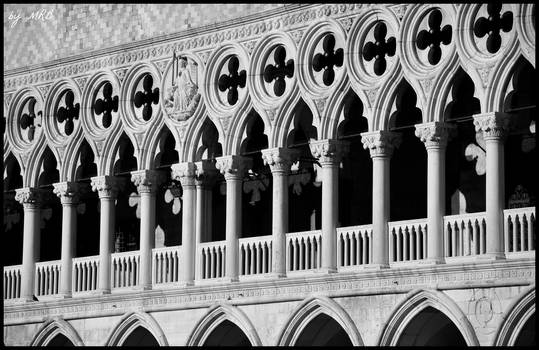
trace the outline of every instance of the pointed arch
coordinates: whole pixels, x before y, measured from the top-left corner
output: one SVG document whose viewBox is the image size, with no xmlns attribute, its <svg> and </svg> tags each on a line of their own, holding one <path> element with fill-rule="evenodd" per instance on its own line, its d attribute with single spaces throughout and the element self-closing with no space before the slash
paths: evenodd
<svg viewBox="0 0 539 350">
<path fill-rule="evenodd" d="M 261 120 L 263 128 L 262 133 L 266 135 L 271 133 L 269 121 L 264 113 L 260 113 L 253 107 L 246 113 L 242 114 L 237 122 L 231 128 L 229 139 L 230 145 L 230 154 L 239 155 L 241 151 L 242 143 L 244 140 L 244 136 L 249 128 L 251 128 L 255 120 Z"/>
<path fill-rule="evenodd" d="M 383 327 L 379 337 L 378 346 L 395 346 L 403 332 L 409 323 L 416 316 L 426 308 L 431 307 L 439 311 L 450 319 L 460 332 L 468 346 L 478 346 L 480 345 L 474 330 L 471 324 L 466 316 L 454 301 L 442 292 L 434 290 L 413 290 L 406 295 L 403 301 L 398 304 L 391 315 L 388 318 Z"/>
<path fill-rule="evenodd" d="M 61 335 L 65 336 L 73 345 L 78 346 L 85 346 L 76 330 L 71 326 L 68 322 L 61 318 L 52 318 L 45 321 L 41 326 L 29 346 L 45 346 L 51 342 L 56 336 Z"/>
<path fill-rule="evenodd" d="M 57 156 L 51 149 L 47 144 L 44 149 L 41 155 L 37 167 L 33 170 L 37 170 L 36 177 L 37 175 L 37 180 L 36 185 L 38 186 L 42 185 L 42 181 L 49 181 L 44 184 L 51 184 L 60 181 L 60 175 L 59 168 L 61 168 L 61 164 Z M 45 173 L 52 176 L 51 178 L 44 178 Z M 58 178 L 55 177 L 57 172 Z M 52 167 L 54 164 L 54 169 Z M 43 169 L 43 172 L 40 170 Z"/>
<path fill-rule="evenodd" d="M 208 337 L 217 326 L 222 322 L 226 320 L 230 321 L 240 328 L 247 337 L 252 346 L 261 346 L 262 344 L 254 326 L 242 310 L 236 307 L 224 304 L 216 304 L 209 308 L 204 317 L 197 323 L 187 341 L 187 346 L 199 346 L 203 345 Z"/>
<path fill-rule="evenodd" d="M 291 101 L 283 106 L 279 111 L 278 109 L 275 119 L 275 124 L 272 135 L 270 137 L 269 148 L 274 147 L 286 147 L 289 133 L 291 126 L 294 122 L 299 107 L 306 107 L 312 116 L 312 125 L 316 127 L 319 126 L 318 121 L 315 116 L 318 116 L 318 113 L 313 105 L 312 101 L 306 100 L 302 97 L 299 92 L 291 94 Z"/>
<path fill-rule="evenodd" d="M 513 346 L 528 320 L 535 314 L 535 304 L 536 300 L 535 291 L 535 285 L 532 285 L 524 290 L 508 307 L 507 310 L 502 317 L 502 321 L 496 333 L 497 334 L 493 344 L 495 346 Z"/>
<path fill-rule="evenodd" d="M 138 327 L 142 327 L 149 331 L 156 340 L 160 346 L 168 346 L 168 342 L 163 331 L 155 319 L 149 314 L 142 312 L 132 312 L 124 315 L 110 333 L 104 346 L 118 346 L 122 345 L 132 332 Z"/>
<path fill-rule="evenodd" d="M 166 155 L 173 158 L 176 164 L 179 160 L 179 156 L 176 145 L 178 144 L 178 140 L 165 123 L 163 123 L 160 128 L 158 133 L 156 133 L 157 137 L 152 138 L 152 142 L 148 145 L 148 149 L 146 153 L 145 169 L 152 169 L 157 166 L 161 165 L 163 156 L 165 154 L 165 150 L 170 151 L 170 153 L 166 153 Z M 166 146 L 169 145 L 173 140 L 174 144 L 170 149 L 166 149 Z M 158 155 L 159 157 L 159 162 L 158 159 Z"/>
<path fill-rule="evenodd" d="M 108 144 L 103 153 L 102 163 L 98 166 L 98 175 L 114 175 L 114 169 L 116 162 L 117 154 L 120 150 L 121 142 L 129 142 L 133 148 L 133 156 L 136 160 L 137 165 L 134 170 L 138 169 L 139 162 L 138 149 L 134 146 L 136 146 L 136 140 L 134 140 L 132 135 L 121 129 L 119 133 L 114 135 L 114 139 L 110 139 Z M 100 166 L 104 166 L 104 168 L 100 169 Z"/>
<path fill-rule="evenodd" d="M 76 174 L 81 154 L 84 150 L 89 149 L 92 153 L 94 157 L 94 162 L 97 166 L 96 151 L 94 142 L 89 141 L 86 137 L 82 136 L 78 138 L 72 143 L 70 149 L 66 153 L 65 158 L 65 162 L 64 166 L 61 170 L 60 177 L 61 181 L 76 181 Z"/>
<path fill-rule="evenodd" d="M 304 328 L 314 319 L 319 315 L 324 314 L 330 317 L 334 320 L 344 329 L 351 341 L 353 346 L 363 346 L 364 343 L 357 328 L 348 313 L 338 304 L 333 300 L 323 295 L 318 297 L 312 297 L 305 300 L 297 307 L 279 333 L 277 346 L 292 346 L 296 343 Z"/>
</svg>

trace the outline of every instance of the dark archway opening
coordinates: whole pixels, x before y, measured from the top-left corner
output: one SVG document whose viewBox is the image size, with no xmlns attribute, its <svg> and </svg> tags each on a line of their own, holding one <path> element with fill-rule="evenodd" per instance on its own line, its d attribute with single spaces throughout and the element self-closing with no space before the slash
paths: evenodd
<svg viewBox="0 0 539 350">
<path fill-rule="evenodd" d="M 289 133 L 287 139 L 287 147 L 297 149 L 301 152 L 298 164 L 293 164 L 289 177 L 289 232 L 296 232 L 314 230 L 321 228 L 321 179 L 321 168 L 317 163 L 310 150 L 309 143 L 310 140 L 317 140 L 317 131 L 316 127 L 312 125 L 313 121 L 313 116 L 311 110 L 301 99 L 296 106 L 294 112 L 292 129 Z"/>
<path fill-rule="evenodd" d="M 413 89 L 404 79 L 399 85 L 395 102 L 396 110 L 390 117 L 388 130 L 401 133 L 402 140 L 400 146 L 395 149 L 391 158 L 390 173 L 390 221 L 424 218 L 427 216 L 427 153 L 424 145 L 415 134 L 415 124 L 422 123 L 422 117 L 421 110 L 416 107 L 417 97 Z"/>
<path fill-rule="evenodd" d="M 353 345 L 348 335 L 338 322 L 331 317 L 325 314 L 320 314 L 310 321 L 307 326 L 303 329 L 294 346 L 353 346 Z"/>
<path fill-rule="evenodd" d="M 129 335 L 122 345 L 123 346 L 159 346 L 159 344 L 155 338 L 148 330 L 141 326 L 139 326 Z"/>
<path fill-rule="evenodd" d="M 363 105 L 361 101 L 352 90 L 345 97 L 340 123 L 337 130 L 338 139 L 350 142 L 349 153 L 344 155 L 342 162 L 342 167 L 339 172 L 339 226 L 343 227 L 366 224 L 372 223 L 372 163 L 370 157 L 369 151 L 364 149 L 361 140 L 360 133 L 368 131 L 368 124 L 367 120 L 363 115 Z"/>
<path fill-rule="evenodd" d="M 75 346 L 67 337 L 62 334 L 58 334 L 46 345 L 49 347 L 70 347 Z"/>
<path fill-rule="evenodd" d="M 397 343 L 397 346 L 467 346 L 466 341 L 459 330 L 447 316 L 438 310 L 432 307 L 427 307 L 414 317 L 406 327 L 402 333 Z"/>
<path fill-rule="evenodd" d="M 15 190 L 21 188 L 23 184 L 23 180 L 21 174 L 21 169 L 18 162 L 11 152 L 6 159 L 4 166 L 3 211 L 3 228 L 4 232 L 3 239 L 3 252 L 2 261 L 5 266 L 18 265 L 22 263 L 23 238 L 23 206 L 15 198 Z"/>
<path fill-rule="evenodd" d="M 225 320 L 218 325 L 211 333 L 207 338 L 203 346 L 253 346 L 245 334 L 239 327 L 229 320 Z"/>
<path fill-rule="evenodd" d="M 445 190 L 446 200 L 446 215 L 453 215 L 467 213 L 480 212 L 485 210 L 485 147 L 481 132 L 476 133 L 472 115 L 481 113 L 480 101 L 474 97 L 475 86 L 472 80 L 460 67 L 452 80 L 451 95 L 452 100 L 446 107 L 444 114 L 445 121 L 456 126 L 454 134 L 449 140 L 446 151 L 446 186 Z"/>
<path fill-rule="evenodd" d="M 524 326 L 521 330 L 515 342 L 515 346 L 536 346 L 536 335 L 535 316 L 535 312 L 526 322 Z"/>
</svg>

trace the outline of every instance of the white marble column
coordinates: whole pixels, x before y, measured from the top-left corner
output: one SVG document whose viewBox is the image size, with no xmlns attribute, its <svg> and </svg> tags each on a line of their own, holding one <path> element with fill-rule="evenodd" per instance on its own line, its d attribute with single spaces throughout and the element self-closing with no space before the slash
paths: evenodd
<svg viewBox="0 0 539 350">
<path fill-rule="evenodd" d="M 417 124 L 415 133 L 425 145 L 428 159 L 427 168 L 427 258 L 425 262 L 437 264 L 444 262 L 443 231 L 443 218 L 445 214 L 445 153 L 450 131 L 454 126 L 450 124 L 438 122 L 428 122 L 430 123 Z"/>
<path fill-rule="evenodd" d="M 34 292 L 35 270 L 35 263 L 39 261 L 40 247 L 40 206 L 41 194 L 38 189 L 26 187 L 26 188 L 17 189 L 15 199 L 23 205 L 24 212 L 23 233 L 23 243 L 21 281 L 21 288 L 20 296 L 21 300 L 29 302 L 33 300 Z"/>
<path fill-rule="evenodd" d="M 60 198 L 62 205 L 62 232 L 61 255 L 61 273 L 59 291 L 60 296 L 65 297 L 71 297 L 72 293 L 72 260 L 75 256 L 76 252 L 77 213 L 76 210 L 79 199 L 78 190 L 78 184 L 74 182 L 63 182 L 53 184 L 54 188 L 53 192 Z"/>
<path fill-rule="evenodd" d="M 265 164 L 269 165 L 271 170 L 273 179 L 272 208 L 272 265 L 271 270 L 274 277 L 286 277 L 286 244 L 285 240 L 288 229 L 288 177 L 291 166 L 299 157 L 299 151 L 294 149 L 278 148 L 266 149 L 262 151 L 262 156 Z"/>
<path fill-rule="evenodd" d="M 180 257 L 179 278 L 179 282 L 183 285 L 192 285 L 195 278 L 195 261 L 196 257 L 195 220 L 196 203 L 195 182 L 195 163 L 186 162 L 184 163 L 174 164 L 171 166 L 172 172 L 172 178 L 181 182 L 183 194 L 182 209 L 182 248 Z"/>
<path fill-rule="evenodd" d="M 139 287 L 143 290 L 148 290 L 152 288 L 152 250 L 155 246 L 155 231 L 156 213 L 155 209 L 156 193 L 158 185 L 162 182 L 163 177 L 160 172 L 153 170 L 140 170 L 131 172 L 131 180 L 137 188 L 140 198 L 140 270 Z"/>
<path fill-rule="evenodd" d="M 379 268 L 384 268 L 389 266 L 388 235 L 388 225 L 390 210 L 389 202 L 390 196 L 390 159 L 394 149 L 400 145 L 400 135 L 395 133 L 381 130 L 382 131 L 366 132 L 361 134 L 363 144 L 365 149 L 369 149 L 373 164 L 373 199 L 372 208 L 373 212 L 372 216 L 373 236 L 372 267 Z"/>
<path fill-rule="evenodd" d="M 115 201 L 117 196 L 118 188 L 117 179 L 112 176 L 100 176 L 91 178 L 92 191 L 97 191 L 100 199 L 100 235 L 99 258 L 98 286 L 97 291 L 102 294 L 109 294 L 111 291 L 111 278 L 110 274 L 111 268 L 111 255 L 113 252 L 113 246 L 115 223 Z"/>
<path fill-rule="evenodd" d="M 504 113 L 495 112 L 474 115 L 474 123 L 476 131 L 482 131 L 486 146 L 486 254 L 481 258 L 501 259 L 505 258 L 503 238 L 503 216 L 505 188 L 504 179 L 504 142 L 509 128 L 510 116 Z"/>
<path fill-rule="evenodd" d="M 241 235 L 242 213 L 242 188 L 244 172 L 251 166 L 252 159 L 240 156 L 233 155 L 216 158 L 216 168 L 224 175 L 226 182 L 226 252 L 225 277 L 232 282 L 238 280 L 239 269 L 238 258 L 239 243 L 238 240 Z"/>
<path fill-rule="evenodd" d="M 349 142 L 327 139 L 311 142 L 309 146 L 314 157 L 318 159 L 322 168 L 322 265 L 320 270 L 323 272 L 337 272 L 337 239 L 336 228 L 339 210 L 338 205 L 338 180 L 339 168 L 342 157 L 349 150 Z"/>
</svg>

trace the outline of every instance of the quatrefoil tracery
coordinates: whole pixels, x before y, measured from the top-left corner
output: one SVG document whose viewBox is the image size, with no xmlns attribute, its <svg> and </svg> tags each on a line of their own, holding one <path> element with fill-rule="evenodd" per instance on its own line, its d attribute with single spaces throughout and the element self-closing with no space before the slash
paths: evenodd
<svg viewBox="0 0 539 350">
<path fill-rule="evenodd" d="M 112 97 L 113 88 L 111 82 L 106 82 L 103 87 L 103 99 L 100 98 L 96 100 L 93 107 L 96 114 L 98 115 L 102 114 L 102 123 L 105 128 L 107 128 L 111 125 L 112 119 L 112 112 L 117 112 L 118 108 L 118 96 Z"/>
<path fill-rule="evenodd" d="M 285 64 L 286 53 L 286 49 L 282 46 L 278 46 L 275 51 L 274 56 L 275 65 L 270 64 L 265 68 L 264 73 L 264 79 L 267 83 L 271 83 L 274 79 L 275 81 L 273 88 L 274 92 L 276 96 L 280 96 L 285 92 L 286 86 L 285 77 L 291 78 L 294 73 L 294 59 L 289 59 Z"/>
<path fill-rule="evenodd" d="M 501 46 L 501 40 L 500 31 L 507 32 L 512 30 L 513 16 L 512 12 L 508 11 L 501 15 L 502 5 L 499 3 L 491 3 L 487 5 L 488 19 L 484 17 L 480 17 L 474 24 L 474 33 L 477 37 L 482 38 L 488 34 L 486 46 L 488 51 L 493 54 L 499 50 Z"/>
<path fill-rule="evenodd" d="M 33 97 L 28 100 L 28 113 L 22 114 L 20 121 L 20 125 L 23 130 L 28 129 L 28 137 L 29 141 L 33 141 L 34 137 L 35 131 L 36 126 L 41 126 L 40 124 L 34 125 L 34 122 L 37 116 L 42 116 L 42 111 L 35 112 L 35 107 L 37 100 Z"/>
<path fill-rule="evenodd" d="M 80 104 L 78 103 L 74 104 L 74 100 L 75 98 L 74 94 L 71 90 L 67 90 L 64 96 L 65 100 L 65 106 L 58 108 L 56 115 L 57 121 L 62 124 L 65 120 L 64 128 L 65 134 L 69 136 L 73 132 L 74 126 L 74 120 L 79 118 Z"/>
<path fill-rule="evenodd" d="M 449 25 L 445 25 L 441 30 L 442 14 L 437 8 L 430 13 L 428 21 L 429 30 L 424 30 L 420 31 L 417 37 L 417 46 L 420 50 L 424 50 L 429 46 L 428 60 L 431 65 L 436 65 L 440 61 L 442 53 L 440 45 L 442 44 L 447 45 L 451 42 L 452 34 L 452 27 Z"/>
<path fill-rule="evenodd" d="M 385 56 L 391 57 L 395 54 L 396 48 L 396 41 L 395 37 L 391 37 L 386 40 L 387 30 L 386 24 L 380 20 L 374 28 L 374 36 L 375 42 L 368 42 L 364 45 L 362 53 L 363 53 L 363 57 L 366 61 L 370 61 L 375 57 L 374 66 L 374 71 L 376 75 L 381 75 L 385 72 L 387 64 L 386 61 Z"/>
<path fill-rule="evenodd" d="M 221 75 L 218 81 L 218 87 L 221 92 L 228 90 L 227 96 L 227 100 L 230 105 L 234 105 L 238 100 L 238 88 L 244 88 L 246 84 L 246 71 L 244 70 L 239 71 L 239 61 L 236 56 L 232 56 L 229 60 L 228 65 L 228 74 Z"/>
<path fill-rule="evenodd" d="M 143 80 L 143 91 L 137 91 L 135 94 L 134 104 L 136 108 L 144 107 L 142 112 L 142 116 L 145 122 L 151 118 L 153 109 L 152 108 L 152 104 L 158 104 L 159 100 L 159 88 L 154 88 L 152 91 L 153 82 L 153 78 L 151 74 L 146 74 Z"/>
<path fill-rule="evenodd" d="M 335 45 L 336 43 L 335 38 L 331 33 L 325 36 L 323 43 L 323 53 L 317 53 L 314 57 L 312 67 L 317 72 L 324 70 L 323 77 L 323 81 L 326 86 L 330 86 L 333 82 L 335 77 L 335 71 L 334 67 L 339 67 L 343 66 L 344 52 L 342 48 L 335 50 Z"/>
</svg>

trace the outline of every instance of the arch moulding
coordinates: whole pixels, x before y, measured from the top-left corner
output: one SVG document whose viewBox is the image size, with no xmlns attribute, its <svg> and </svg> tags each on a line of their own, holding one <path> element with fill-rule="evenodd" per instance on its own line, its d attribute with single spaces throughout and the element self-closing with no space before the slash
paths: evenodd
<svg viewBox="0 0 539 350">
<path fill-rule="evenodd" d="M 535 285 L 532 285 L 524 290 L 508 307 L 496 334 L 497 334 L 493 346 L 514 346 L 516 340 L 522 329 L 528 320 L 535 312 Z"/>
<path fill-rule="evenodd" d="M 160 346 L 168 346 L 168 343 L 164 333 L 155 319 L 150 314 L 139 312 L 133 312 L 124 315 L 113 329 L 106 342 L 105 341 L 105 346 L 121 346 L 132 332 L 138 327 L 140 326 L 149 331 L 156 340 Z"/>
<path fill-rule="evenodd" d="M 60 318 L 52 318 L 45 321 L 40 328 L 36 334 L 34 338 L 30 344 L 30 346 L 46 346 L 55 337 L 60 334 L 65 336 L 67 338 L 76 346 L 85 346 L 75 329 L 66 321 Z"/>
</svg>

